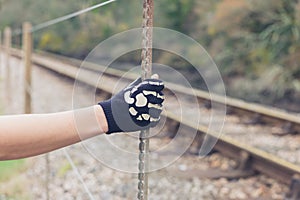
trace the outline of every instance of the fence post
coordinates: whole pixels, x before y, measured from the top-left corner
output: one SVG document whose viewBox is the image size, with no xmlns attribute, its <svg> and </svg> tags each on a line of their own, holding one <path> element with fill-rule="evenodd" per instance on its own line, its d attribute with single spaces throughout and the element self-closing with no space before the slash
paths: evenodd
<svg viewBox="0 0 300 200">
<path fill-rule="evenodd" d="M 32 79 L 31 75 L 32 67 L 32 63 L 31 58 L 33 45 L 32 44 L 32 31 L 31 33 L 32 26 L 30 23 L 26 22 L 24 23 L 23 24 L 23 54 L 25 74 L 24 84 L 25 94 L 25 102 L 24 100 L 25 105 L 24 106 L 25 110 L 25 114 L 30 114 L 31 112 L 31 79 Z"/>
<path fill-rule="evenodd" d="M 10 74 L 10 65 L 9 67 L 10 63 L 11 47 L 12 36 L 10 27 L 6 27 L 4 33 L 4 37 L 5 53 L 5 63 L 4 65 L 6 69 L 6 72 L 7 80 L 9 80 Z"/>
<path fill-rule="evenodd" d="M 2 49 L 2 31 L 0 31 L 0 49 Z"/>
<path fill-rule="evenodd" d="M 3 53 L 2 40 L 2 33 L 0 30 L 0 72 L 1 74 L 2 64 L 2 57 Z"/>
</svg>

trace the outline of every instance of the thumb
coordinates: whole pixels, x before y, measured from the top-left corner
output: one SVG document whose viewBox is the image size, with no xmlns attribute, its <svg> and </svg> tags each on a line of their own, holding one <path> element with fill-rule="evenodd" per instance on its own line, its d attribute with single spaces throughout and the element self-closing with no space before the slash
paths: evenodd
<svg viewBox="0 0 300 200">
<path fill-rule="evenodd" d="M 159 79 L 159 75 L 158 74 L 154 74 L 150 77 L 153 79 Z"/>
</svg>

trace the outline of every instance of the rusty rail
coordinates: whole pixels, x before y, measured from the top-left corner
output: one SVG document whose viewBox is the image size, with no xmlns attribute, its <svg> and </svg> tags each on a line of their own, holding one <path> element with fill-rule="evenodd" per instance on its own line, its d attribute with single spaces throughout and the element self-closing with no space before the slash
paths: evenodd
<svg viewBox="0 0 300 200">
<path fill-rule="evenodd" d="M 249 156 L 248 158 L 249 160 L 248 165 L 256 171 L 267 175 L 283 183 L 288 184 L 291 182 L 292 178 L 296 176 L 300 176 L 300 166 L 298 166 L 261 150 L 238 141 L 226 136 L 219 136 L 219 134 L 212 131 L 207 128 L 207 127 L 195 124 L 193 124 L 189 121 L 173 115 L 167 112 L 167 120 L 173 124 L 180 123 L 189 129 L 197 130 L 197 133 L 201 135 L 204 134 L 208 135 L 212 137 L 218 137 L 218 141 L 214 148 L 214 149 L 218 151 L 224 155 L 236 159 L 240 159 L 242 153 L 246 152 Z M 72 79 L 75 79 L 77 70 L 77 67 L 49 59 L 46 57 L 35 54 L 33 57 L 33 63 Z M 285 118 L 284 120 L 294 119 L 293 122 L 298 123 L 294 116 L 289 114 L 278 111 L 273 112 L 280 112 L 280 115 L 277 115 L 277 118 L 281 118 L 286 115 L 290 117 Z M 98 89 L 107 93 L 111 93 L 110 89 L 104 86 L 106 85 L 102 85 L 97 87 Z M 89 80 L 89 78 L 78 80 L 88 85 L 92 84 Z M 12 54 L 17 57 L 21 57 L 21 53 L 17 50 L 13 50 Z M 117 76 L 117 74 L 109 74 L 109 76 Z M 239 103 L 236 107 L 242 106 Z M 236 100 L 237 103 L 241 101 Z M 91 64 L 91 68 L 94 66 Z M 133 77 L 127 77 L 130 79 Z"/>
<path fill-rule="evenodd" d="M 286 134 L 300 134 L 300 117 L 292 113 L 289 113 L 285 111 L 268 107 L 258 104 L 246 102 L 235 98 L 226 97 L 226 102 L 224 102 L 224 97 L 201 90 L 187 88 L 176 84 L 168 83 L 169 89 L 179 94 L 183 94 L 189 96 L 192 94 L 195 94 L 199 102 L 204 102 L 210 104 L 212 103 L 221 105 L 225 105 L 227 109 L 230 113 L 239 115 L 240 117 L 244 117 L 251 118 L 261 123 L 267 123 L 278 124 L 282 127 L 286 127 Z M 131 81 L 132 80 L 136 79 L 137 75 L 128 73 L 124 77 L 124 72 L 116 69 L 105 69 L 105 67 L 92 63 L 85 63 L 85 67 L 90 70 L 95 71 L 99 71 L 104 72 L 106 76 L 115 77 L 117 78 L 121 76 Z M 71 65 L 77 67 L 81 65 L 82 61 L 77 59 L 60 56 L 44 52 L 39 52 L 38 54 L 34 54 L 33 59 L 36 63 L 45 64 L 43 60 L 39 59 L 37 55 L 43 55 L 49 58 L 62 60 L 64 64 Z M 12 49 L 12 55 L 19 56 L 20 52 L 16 49 Z"/>
</svg>

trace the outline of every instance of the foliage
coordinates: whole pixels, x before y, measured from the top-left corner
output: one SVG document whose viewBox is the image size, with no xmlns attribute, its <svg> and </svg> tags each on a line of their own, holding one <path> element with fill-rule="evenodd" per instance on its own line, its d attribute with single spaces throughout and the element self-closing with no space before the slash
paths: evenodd
<svg viewBox="0 0 300 200">
<path fill-rule="evenodd" d="M 68 161 L 65 161 L 64 163 L 59 169 L 57 173 L 60 178 L 64 177 L 71 169 L 72 171 L 72 167 Z"/>
<path fill-rule="evenodd" d="M 163 20 L 161 23 L 167 26 L 176 30 L 185 32 L 186 31 L 186 27 L 188 23 L 191 23 L 191 21 L 188 21 L 192 9 L 195 4 L 196 0 L 166 0 L 159 2 L 158 8 L 160 8 L 159 12 L 160 11 L 161 15 L 159 20 Z"/>
<path fill-rule="evenodd" d="M 251 88 L 240 88 L 243 92 L 237 92 L 233 95 L 240 94 L 239 97 L 244 97 L 257 100 L 261 98 L 268 98 L 272 101 L 279 100 L 285 98 L 297 98 L 299 95 L 298 81 L 294 79 L 299 76 L 300 24 L 299 17 L 300 1 L 294 0 L 267 0 L 263 1 L 257 0 L 222 0 L 217 5 L 212 20 L 209 25 L 209 32 L 213 40 L 210 49 L 217 59 L 217 62 L 222 65 L 222 71 L 230 77 L 244 77 L 249 80 L 248 83 L 252 81 Z M 261 80 L 270 80 L 265 84 L 258 84 Z M 256 97 L 250 97 L 251 92 L 256 92 Z M 241 85 L 240 82 L 230 81 L 234 84 Z M 272 76 L 272 72 L 276 72 L 276 78 Z M 236 87 L 230 92 L 239 91 Z M 256 87 L 255 91 L 252 87 Z"/>
<path fill-rule="evenodd" d="M 22 159 L 23 160 L 1 161 L 0 164 L 0 199 L 2 198 L 9 200 L 18 199 L 27 200 L 32 199 L 29 194 L 28 191 L 29 191 L 28 184 L 30 180 L 27 179 L 26 176 L 22 176 L 22 173 L 28 169 L 29 164 L 26 160 Z"/>
<path fill-rule="evenodd" d="M 176 30 L 191 36 L 204 46 L 217 63 L 223 76 L 231 95 L 257 101 L 261 98 L 265 98 L 264 94 L 270 93 L 270 100 L 275 101 L 287 98 L 298 99 L 300 91 L 299 83 L 300 75 L 300 0 L 212 0 L 208 1 L 186 0 L 166 0 L 155 2 L 155 25 Z M 62 23 L 51 26 L 34 34 L 35 47 L 40 49 L 71 56 L 82 58 L 86 56 L 97 44 L 116 33 L 141 26 L 142 20 L 142 1 L 128 0 L 119 1 Z M 9 24 L 14 29 L 20 28 L 23 21 L 29 21 L 36 24 L 70 13 L 97 3 L 99 0 L 90 0 L 78 1 L 66 0 L 62 3 L 57 0 L 45 1 L 21 0 L 0 0 L 0 29 Z M 158 60 L 176 66 L 180 63 L 177 59 L 162 53 L 156 55 Z M 267 84 L 254 84 L 269 75 L 268 71 L 281 72 Z M 245 87 L 244 94 L 240 95 L 235 86 L 242 77 L 251 87 Z M 258 87 L 256 95 L 250 95 L 254 87 Z M 181 68 L 190 67 L 183 64 Z M 16 44 L 19 38 L 14 38 Z M 131 61 L 140 56 L 134 56 Z"/>
<path fill-rule="evenodd" d="M 24 168 L 25 160 L 15 160 L 13 161 L 1 161 L 0 164 L 0 181 L 5 181 L 15 175 L 17 174 L 15 173 L 22 171 Z"/>
</svg>

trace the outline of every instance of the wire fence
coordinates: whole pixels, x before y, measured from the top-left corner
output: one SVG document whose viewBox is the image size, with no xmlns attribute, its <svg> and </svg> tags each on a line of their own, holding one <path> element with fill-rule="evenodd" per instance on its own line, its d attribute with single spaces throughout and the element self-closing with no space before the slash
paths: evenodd
<svg viewBox="0 0 300 200">
<path fill-rule="evenodd" d="M 0 56 L 0 59 L 4 59 L 5 67 L 7 72 L 6 76 L 10 77 L 9 73 L 10 57 L 11 55 L 12 37 L 23 36 L 23 49 L 26 56 L 24 57 L 25 69 L 27 76 L 25 74 L 25 81 L 24 85 L 25 95 L 25 113 L 31 113 L 31 97 L 33 93 L 33 89 L 31 83 L 31 76 L 28 75 L 31 73 L 31 55 L 33 46 L 32 35 L 35 32 L 44 29 L 48 27 L 62 22 L 73 18 L 96 9 L 112 3 L 118 0 L 107 0 L 109 1 L 102 2 L 81 10 L 51 20 L 32 26 L 28 23 L 24 23 L 23 28 L 21 29 L 11 30 L 8 26 L 4 31 L 4 44 L 1 43 L 2 39 L 2 35 L 0 31 L 0 48 L 2 44 L 4 47 L 4 56 Z M 63 151 L 64 155 L 68 161 L 72 168 L 77 178 L 82 185 L 90 200 L 94 200 L 95 199 L 93 195 L 85 183 L 79 171 L 67 150 L 65 148 Z M 49 189 L 50 173 L 50 167 L 49 154 L 45 154 L 46 172 L 46 183 L 45 187 L 47 200 L 50 199 Z"/>
<path fill-rule="evenodd" d="M 31 30 L 30 30 L 32 33 L 42 29 L 44 29 L 48 27 L 56 24 L 70 19 L 78 16 L 104 6 L 114 2 L 118 0 L 109 0 L 104 2 L 103 2 L 89 7 L 75 12 L 73 13 L 68 14 L 61 17 L 44 22 L 33 26 Z M 11 31 L 13 32 L 12 36 L 15 36 L 22 35 L 22 29 L 18 29 Z"/>
</svg>

